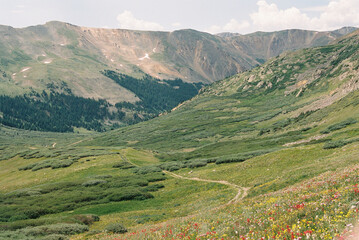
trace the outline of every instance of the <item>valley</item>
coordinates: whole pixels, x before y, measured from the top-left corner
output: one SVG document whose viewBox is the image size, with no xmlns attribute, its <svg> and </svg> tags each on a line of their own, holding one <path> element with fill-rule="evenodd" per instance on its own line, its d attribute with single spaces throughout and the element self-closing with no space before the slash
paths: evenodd
<svg viewBox="0 0 359 240">
<path fill-rule="evenodd" d="M 13 28 L 9 26 L 0 26 L 0 34 L 4 37 L 0 39 L 0 79 L 1 109 L 0 122 L 7 126 L 30 130 L 65 132 L 79 131 L 75 128 L 101 132 L 147 120 L 169 111 L 184 101 L 193 98 L 203 86 L 252 68 L 283 52 L 307 47 L 322 46 L 356 29 L 348 27 L 333 31 L 323 32 L 300 30 L 289 30 L 267 33 L 259 32 L 247 35 L 214 35 L 189 29 L 170 32 L 152 32 L 115 29 L 105 29 L 82 27 L 62 22 L 53 21 L 45 24 L 23 28 Z M 48 97 L 56 100 L 58 108 L 64 109 L 64 117 L 75 108 L 86 109 L 86 105 L 93 105 L 96 113 L 86 113 L 82 111 L 68 119 L 59 115 L 60 110 L 52 111 L 52 104 Z M 44 123 L 38 123 L 29 111 L 27 118 L 17 112 L 4 108 L 5 105 L 18 105 L 17 109 L 34 109 L 30 112 L 39 112 Z"/>
<path fill-rule="evenodd" d="M 99 100 L 91 99 L 98 109 L 118 107 L 119 113 L 123 107 L 154 114 L 138 123 L 103 132 L 90 131 L 71 122 L 74 132 L 57 132 L 25 130 L 17 126 L 0 125 L 0 239 L 305 239 L 354 239 L 359 217 L 358 163 L 359 127 L 358 91 L 359 87 L 359 30 L 342 36 L 306 33 L 313 42 L 294 51 L 286 37 L 283 50 L 273 49 L 267 52 L 264 46 L 244 65 L 227 76 L 225 71 L 215 76 L 198 78 L 204 83 L 211 83 L 204 86 L 182 75 L 159 78 L 142 69 L 137 76 L 132 72 L 123 72 L 107 66 L 96 69 L 101 76 L 125 88 L 141 100 L 141 104 L 128 100 L 109 106 L 109 99 L 96 105 Z M 169 34 L 168 39 L 177 34 L 178 39 L 191 39 L 187 34 L 199 34 L 216 42 L 236 42 L 240 36 L 228 34 L 215 36 L 185 31 Z M 80 28 L 91 41 L 83 41 L 78 45 L 85 47 L 101 36 L 112 36 L 91 29 Z M 256 33 L 254 39 L 263 39 L 274 38 L 272 34 Z M 123 34 L 129 38 L 133 34 L 147 34 L 119 30 L 112 35 Z M 294 36 L 299 31 L 288 31 L 276 35 Z M 160 51 L 162 46 L 148 44 L 149 50 Z M 155 57 L 148 53 L 141 57 L 144 62 Z M 151 96 L 156 91 L 167 92 L 163 97 Z M 47 101 L 55 98 L 61 93 L 54 91 Z M 38 99 L 46 96 L 33 93 Z M 65 25 L 67 30 L 77 27 Z M 231 65 L 219 58 L 227 67 Z M 45 31 L 42 26 L 35 31 Z M 79 121 L 87 116 L 78 116 Z M 163 33 L 152 33 L 163 37 Z"/>
</svg>

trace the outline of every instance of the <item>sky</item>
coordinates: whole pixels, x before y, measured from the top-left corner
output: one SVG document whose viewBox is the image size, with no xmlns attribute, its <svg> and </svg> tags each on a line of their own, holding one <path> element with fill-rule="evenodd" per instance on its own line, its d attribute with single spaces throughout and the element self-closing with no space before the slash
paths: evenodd
<svg viewBox="0 0 359 240">
<path fill-rule="evenodd" d="M 359 27 L 359 0 L 0 0 L 0 25 L 9 25 L 15 27 L 24 27 L 43 24 L 49 21 L 62 21 L 81 26 L 105 28 L 115 28 L 139 30 L 170 31 L 189 28 L 211 33 L 230 32 L 245 34 L 257 31 L 275 31 L 287 29 L 302 29 L 324 31 L 337 29 L 346 26 L 352 26 Z"/>
</svg>

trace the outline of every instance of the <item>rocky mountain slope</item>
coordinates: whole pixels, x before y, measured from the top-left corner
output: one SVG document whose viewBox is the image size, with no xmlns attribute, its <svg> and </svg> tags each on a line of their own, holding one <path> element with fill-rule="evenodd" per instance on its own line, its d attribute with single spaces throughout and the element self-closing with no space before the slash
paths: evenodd
<svg viewBox="0 0 359 240">
<path fill-rule="evenodd" d="M 324 32 L 301 30 L 296 29 L 290 30 L 286 30 L 275 32 L 258 32 L 246 35 L 228 34 L 219 34 L 230 42 L 238 49 L 245 52 L 257 61 L 262 63 L 269 59 L 269 58 L 277 56 L 283 52 L 318 46 L 323 46 L 340 37 L 350 33 L 356 30 L 356 28 L 350 27 L 343 27 L 343 28 L 330 32 Z"/>
<path fill-rule="evenodd" d="M 210 83 L 249 69 L 284 51 L 311 46 L 323 45 L 354 29 L 346 28 L 332 32 L 317 32 L 294 30 L 271 33 L 256 33 L 248 35 L 223 34 L 218 36 L 192 30 L 182 30 L 171 32 L 151 32 L 111 29 L 99 29 L 75 26 L 67 23 L 57 22 L 49 22 L 48 24 L 19 29 L 0 25 L 0 96 L 0 122 L 8 126 L 34 130 L 51 131 L 74 131 L 74 127 L 100 131 L 149 119 L 173 108 L 184 101 L 191 98 L 197 94 L 203 83 Z M 92 111 L 85 110 L 91 105 Z M 43 121 L 36 121 L 39 117 Z M 18 106 L 13 108 L 8 106 Z"/>
<path fill-rule="evenodd" d="M 204 88 L 198 96 L 184 104 L 168 115 L 143 123 L 106 134 L 99 139 L 102 144 L 146 147 L 166 152 L 171 149 L 174 159 L 184 159 L 202 157 L 215 157 L 243 153 L 253 151 L 252 146 L 266 146 L 255 150 L 272 151 L 285 145 L 300 141 L 308 142 L 317 139 L 331 139 L 331 137 L 320 133 L 332 124 L 358 117 L 358 111 L 352 109 L 355 104 L 359 86 L 359 58 L 359 32 L 357 31 L 327 46 L 307 49 L 283 54 L 254 69 L 218 82 Z"/>
<path fill-rule="evenodd" d="M 141 78 L 145 73 L 159 79 L 172 79 L 179 78 L 187 82 L 199 82 L 208 83 L 219 80 L 250 68 L 284 51 L 306 47 L 326 44 L 347 32 L 317 32 L 290 30 L 276 33 L 259 33 L 229 37 L 222 37 L 192 30 L 182 30 L 171 32 L 151 32 L 111 29 L 99 29 L 75 26 L 67 23 L 57 22 L 50 22 L 42 25 L 20 29 L 4 26 L 0 26 L 0 48 L 1 94 L 19 94 L 33 90 L 40 91 L 51 88 L 58 92 L 62 90 L 63 82 L 76 96 L 105 99 L 113 104 L 122 101 L 135 102 L 140 99 L 131 91 L 117 84 L 112 80 L 104 76 L 99 72 L 106 69 L 113 70 L 136 77 Z"/>
</svg>

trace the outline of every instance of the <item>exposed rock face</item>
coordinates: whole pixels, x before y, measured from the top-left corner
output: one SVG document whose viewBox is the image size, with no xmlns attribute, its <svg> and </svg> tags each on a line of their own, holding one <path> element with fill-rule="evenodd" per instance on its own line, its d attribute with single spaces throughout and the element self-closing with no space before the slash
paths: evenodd
<svg viewBox="0 0 359 240">
<path fill-rule="evenodd" d="M 297 30 L 291 30 L 273 33 L 256 33 L 248 35 L 224 34 L 218 36 L 192 30 L 182 30 L 171 32 L 153 32 L 110 29 L 101 29 L 82 27 L 60 22 L 50 22 L 42 25 L 19 29 L 6 26 L 0 26 L 0 70 L 4 73 L 0 76 L 1 94 L 13 93 L 18 94 L 33 90 L 40 91 L 48 89 L 50 85 L 59 87 L 65 85 L 76 95 L 86 97 L 103 98 L 113 103 L 121 101 L 133 102 L 138 100 L 135 94 L 117 84 L 100 73 L 103 69 L 110 69 L 137 77 L 142 77 L 144 73 L 160 79 L 171 79 L 180 78 L 185 81 L 210 83 L 235 74 L 259 64 L 269 58 L 277 55 L 284 51 L 299 48 L 326 44 L 342 34 L 349 32 L 350 28 L 339 30 L 335 33 L 325 32 L 321 33 Z"/>
</svg>

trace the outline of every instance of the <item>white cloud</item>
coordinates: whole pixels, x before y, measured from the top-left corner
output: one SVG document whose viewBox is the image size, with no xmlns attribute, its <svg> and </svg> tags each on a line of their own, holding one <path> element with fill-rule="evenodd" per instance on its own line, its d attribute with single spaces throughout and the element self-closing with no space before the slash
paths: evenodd
<svg viewBox="0 0 359 240">
<path fill-rule="evenodd" d="M 132 14 L 133 13 L 127 10 L 117 16 L 118 23 L 120 28 L 125 29 L 142 30 L 146 30 L 159 31 L 164 30 L 164 27 L 157 23 L 153 22 L 151 22 L 135 18 L 136 17 Z"/>
<path fill-rule="evenodd" d="M 14 14 L 19 14 L 24 13 L 24 10 L 12 10 L 11 12 Z"/>
<path fill-rule="evenodd" d="M 309 7 L 299 9 L 302 11 L 309 12 L 324 12 L 326 10 L 327 6 L 326 5 L 324 6 L 319 6 Z"/>
<path fill-rule="evenodd" d="M 182 26 L 182 24 L 178 22 L 173 23 L 172 24 L 171 23 L 172 27 L 178 28 Z"/>
<path fill-rule="evenodd" d="M 294 28 L 306 28 L 310 21 L 309 17 L 298 9 L 294 7 L 283 10 L 279 9 L 276 4 L 268 4 L 265 0 L 257 1 L 258 10 L 250 15 L 253 25 L 260 30 L 270 31 L 283 29 Z"/>
<path fill-rule="evenodd" d="M 14 14 L 19 14 L 24 13 L 24 11 L 25 5 L 18 5 L 17 4 L 16 9 L 12 10 L 11 12 Z"/>
<path fill-rule="evenodd" d="M 268 4 L 265 0 L 257 1 L 258 10 L 250 15 L 252 22 L 252 28 L 265 31 L 271 31 L 295 28 L 319 30 L 330 30 L 346 26 L 359 26 L 359 0 L 331 0 L 328 5 L 319 7 L 315 10 L 320 13 L 318 17 L 310 17 L 299 9 L 294 7 L 280 10 L 276 4 Z"/>
<path fill-rule="evenodd" d="M 247 21 L 243 21 L 239 22 L 235 19 L 231 19 L 230 21 L 223 26 L 215 25 L 213 25 L 208 29 L 206 31 L 211 33 L 230 32 L 238 33 L 243 31 L 249 27 L 250 25 L 251 24 Z"/>
</svg>

